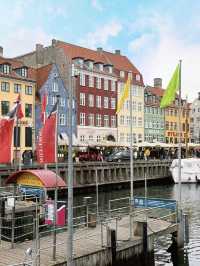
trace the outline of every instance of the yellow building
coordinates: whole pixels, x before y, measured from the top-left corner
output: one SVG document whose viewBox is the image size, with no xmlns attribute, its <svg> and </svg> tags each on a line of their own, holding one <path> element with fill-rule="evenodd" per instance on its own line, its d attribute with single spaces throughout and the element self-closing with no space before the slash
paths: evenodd
<svg viewBox="0 0 200 266">
<path fill-rule="evenodd" d="M 17 141 L 16 134 L 16 123 L 15 121 L 14 135 L 12 149 L 13 159 L 20 156 L 25 150 L 33 150 L 35 143 L 34 137 L 35 119 L 35 84 L 36 86 L 35 77 L 36 75 L 35 70 L 26 66 L 21 62 L 16 60 L 4 58 L 2 55 L 2 49 L 0 46 L 0 117 L 5 117 L 13 107 L 18 96 L 20 93 L 22 109 L 24 116 L 19 122 L 19 135 Z M 15 148 L 16 144 L 18 144 L 18 149 Z"/>
<path fill-rule="evenodd" d="M 176 99 L 173 104 L 169 107 L 165 109 L 165 133 L 166 143 L 171 143 L 175 144 L 178 143 L 178 126 L 179 122 L 178 111 L 178 99 Z M 185 100 L 182 100 L 181 121 L 181 142 L 183 143 L 190 142 L 190 134 L 189 119 L 189 115 L 190 109 L 189 104 L 187 104 Z"/>
<path fill-rule="evenodd" d="M 133 138 L 133 143 L 136 143 L 144 141 L 144 88 L 142 76 L 139 72 L 135 73 L 132 73 L 132 83 L 131 87 L 132 91 L 132 119 L 133 133 L 132 140 Z M 127 99 L 124 104 L 121 110 L 118 114 L 118 142 L 122 144 L 126 144 L 128 146 L 130 143 L 131 134 L 130 133 L 130 123 L 131 119 L 130 114 L 130 99 Z M 128 74 L 127 72 L 126 78 L 118 83 L 119 84 L 118 89 L 118 99 L 119 101 L 121 95 L 124 88 L 124 82 L 127 80 Z"/>
</svg>

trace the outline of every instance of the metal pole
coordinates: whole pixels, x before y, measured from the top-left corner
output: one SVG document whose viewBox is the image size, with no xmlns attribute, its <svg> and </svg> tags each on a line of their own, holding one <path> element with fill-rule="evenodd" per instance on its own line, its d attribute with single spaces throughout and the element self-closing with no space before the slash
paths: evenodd
<svg viewBox="0 0 200 266">
<path fill-rule="evenodd" d="M 16 144 L 15 149 L 15 171 L 17 171 L 17 167 L 18 163 L 17 164 L 18 157 L 17 159 L 18 145 L 18 132 L 19 134 L 18 129 L 18 123 L 19 121 L 17 116 L 16 118 L 16 124 L 15 139 L 15 146 Z"/>
<path fill-rule="evenodd" d="M 178 181 L 179 179 L 178 186 L 178 191 L 179 207 L 181 207 L 181 66 L 182 60 L 180 60 L 179 65 L 179 102 L 178 115 L 179 113 L 178 118 L 178 127 L 179 137 L 178 154 Z"/>
<path fill-rule="evenodd" d="M 188 101 L 188 97 L 186 97 L 186 120 L 185 125 L 186 129 L 185 127 L 186 131 L 185 129 L 186 133 L 186 155 L 185 153 L 186 157 L 187 159 L 188 157 L 188 149 L 189 135 L 189 130 L 188 126 L 189 128 L 189 122 L 188 124 L 189 120 L 188 118 L 189 114 Z"/>
<path fill-rule="evenodd" d="M 131 185 L 130 183 L 131 189 L 131 204 L 133 204 L 133 135 L 132 137 L 133 133 L 132 116 L 132 87 L 130 83 L 130 181 Z M 131 71 L 129 74 L 132 76 L 132 75 Z M 131 79 L 132 81 L 132 78 Z"/>
<path fill-rule="evenodd" d="M 71 62 L 69 62 L 68 72 L 69 78 L 69 89 L 68 87 L 69 93 L 69 133 L 68 140 L 69 138 L 68 157 L 68 230 L 67 249 L 67 262 L 68 266 L 73 266 L 73 169 L 72 150 L 72 106 L 73 96 L 72 92 L 73 88 L 72 66 Z"/>
<path fill-rule="evenodd" d="M 57 210 L 58 192 L 58 124 L 59 106 L 59 95 L 57 95 L 57 103 L 56 120 L 56 124 L 55 137 L 56 141 L 55 146 L 55 150 L 56 168 L 56 182 L 55 186 L 54 203 L 54 223 L 53 240 L 53 260 L 56 260 L 56 235 L 57 215 Z"/>
<path fill-rule="evenodd" d="M 97 222 L 99 219 L 99 198 L 98 183 L 98 176 L 97 171 L 95 171 L 96 175 L 96 204 L 97 218 Z"/>
</svg>

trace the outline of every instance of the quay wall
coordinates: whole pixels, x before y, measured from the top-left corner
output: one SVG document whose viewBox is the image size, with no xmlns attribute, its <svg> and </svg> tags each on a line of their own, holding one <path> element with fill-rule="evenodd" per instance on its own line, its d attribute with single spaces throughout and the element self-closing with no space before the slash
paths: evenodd
<svg viewBox="0 0 200 266">
<path fill-rule="evenodd" d="M 83 162 L 81 163 L 74 163 L 74 188 L 83 188 L 95 186 L 98 182 L 98 185 L 110 185 L 126 183 L 130 182 L 130 162 L 116 162 L 118 163 L 110 162 Z M 134 182 L 140 182 L 144 181 L 145 174 L 149 182 L 150 181 L 154 181 L 171 177 L 171 172 L 170 174 L 169 168 L 171 164 L 171 160 L 153 160 L 145 161 L 134 161 L 133 167 L 134 171 Z M 0 186 L 4 185 L 5 179 L 8 176 L 14 171 L 14 167 L 0 167 Z M 59 163 L 58 168 L 59 174 L 65 181 L 67 184 L 67 163 Z M 22 169 L 42 169 L 43 167 L 39 165 L 32 165 L 28 166 L 23 166 Z M 53 165 L 48 165 L 48 169 L 55 171 L 55 165 L 51 164 Z"/>
</svg>

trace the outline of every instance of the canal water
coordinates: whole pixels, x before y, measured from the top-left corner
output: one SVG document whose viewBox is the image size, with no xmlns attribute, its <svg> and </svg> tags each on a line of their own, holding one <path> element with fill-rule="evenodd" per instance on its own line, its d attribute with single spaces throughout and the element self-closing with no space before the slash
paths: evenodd
<svg viewBox="0 0 200 266">
<path fill-rule="evenodd" d="M 190 234 L 190 239 L 189 243 L 179 255 L 178 260 L 178 264 L 172 262 L 171 258 L 171 254 L 167 252 L 167 250 L 171 243 L 171 235 L 163 237 L 158 238 L 155 242 L 155 257 L 156 265 L 163 266 L 170 266 L 174 265 L 183 266 L 200 266 L 200 185 L 196 184 L 182 184 L 182 204 L 183 210 L 189 214 Z M 164 185 L 148 186 L 148 197 L 157 197 L 170 199 L 174 199 L 178 200 L 178 185 L 171 184 L 169 185 Z M 111 199 L 126 197 L 130 195 L 130 191 L 127 189 L 120 189 L 107 192 L 99 192 L 99 210 L 103 212 L 108 208 L 108 201 Z M 134 194 L 137 196 L 144 196 L 144 187 L 134 188 Z M 75 197 L 75 205 L 82 203 L 84 195 L 80 195 Z M 88 195 L 91 196 L 93 201 L 95 201 L 96 193 L 92 193 Z"/>
</svg>

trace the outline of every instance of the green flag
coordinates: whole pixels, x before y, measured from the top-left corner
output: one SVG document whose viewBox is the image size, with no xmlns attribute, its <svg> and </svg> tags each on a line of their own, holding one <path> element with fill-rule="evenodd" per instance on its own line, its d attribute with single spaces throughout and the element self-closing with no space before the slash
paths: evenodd
<svg viewBox="0 0 200 266">
<path fill-rule="evenodd" d="M 180 81 L 179 79 L 180 65 L 178 64 L 174 73 L 166 89 L 161 101 L 160 106 L 162 108 L 164 108 L 168 106 L 173 102 L 175 98 L 176 92 L 178 90 Z"/>
</svg>

